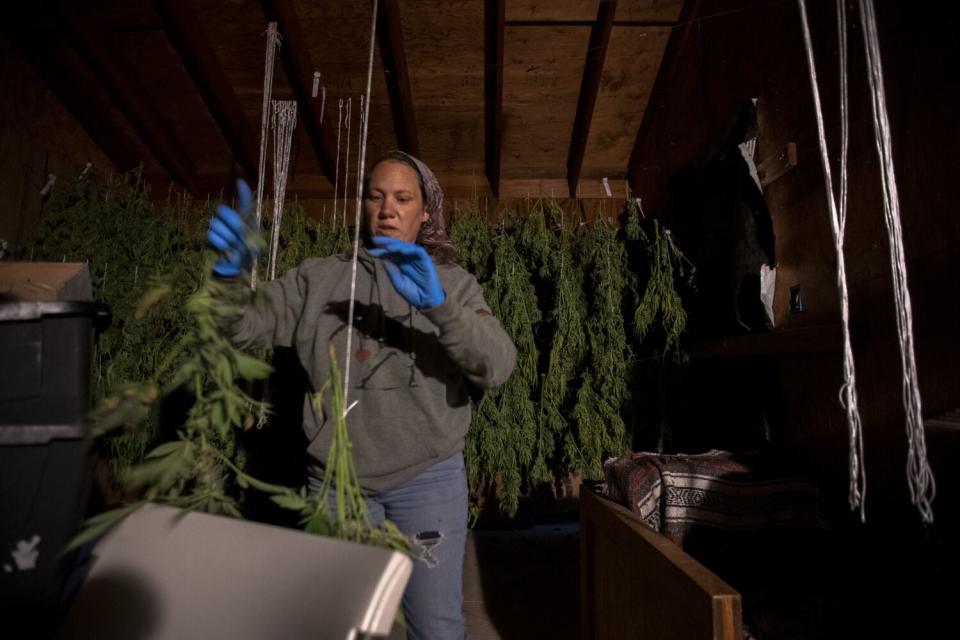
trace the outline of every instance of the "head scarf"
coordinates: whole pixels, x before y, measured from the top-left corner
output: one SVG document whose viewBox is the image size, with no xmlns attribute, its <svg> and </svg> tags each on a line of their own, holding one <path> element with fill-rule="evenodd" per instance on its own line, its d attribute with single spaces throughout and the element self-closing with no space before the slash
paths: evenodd
<svg viewBox="0 0 960 640">
<path fill-rule="evenodd" d="M 424 207 L 426 211 L 431 218 L 438 215 L 442 217 L 443 213 L 443 204 L 444 196 L 443 191 L 435 175 L 429 167 L 419 159 L 405 152 L 397 151 L 389 155 L 402 157 L 410 161 L 416 168 L 422 185 L 424 200 Z"/>
</svg>

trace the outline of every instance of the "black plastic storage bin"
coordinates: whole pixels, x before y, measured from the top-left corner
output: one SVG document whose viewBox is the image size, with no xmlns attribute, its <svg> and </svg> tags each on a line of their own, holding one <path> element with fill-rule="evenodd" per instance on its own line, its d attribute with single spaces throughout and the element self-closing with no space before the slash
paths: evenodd
<svg viewBox="0 0 960 640">
<path fill-rule="evenodd" d="M 0 302 L 0 546 L 0 605 L 7 620 L 11 616 L 46 624 L 57 610 L 69 563 L 62 550 L 81 524 L 87 506 L 92 466 L 86 419 L 90 406 L 91 358 L 95 326 L 108 317 L 101 306 L 91 302 Z"/>
</svg>

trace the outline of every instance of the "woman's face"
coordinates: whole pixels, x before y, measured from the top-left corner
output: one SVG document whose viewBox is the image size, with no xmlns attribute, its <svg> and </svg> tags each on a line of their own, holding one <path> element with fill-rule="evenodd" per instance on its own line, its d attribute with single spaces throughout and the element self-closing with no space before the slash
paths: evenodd
<svg viewBox="0 0 960 640">
<path fill-rule="evenodd" d="M 387 236 L 410 242 L 415 242 L 421 226 L 428 216 L 424 208 L 423 197 L 420 190 L 418 176 L 412 168 L 402 162 L 384 161 L 375 166 L 370 177 L 368 192 L 365 197 L 365 212 L 370 236 Z"/>
</svg>

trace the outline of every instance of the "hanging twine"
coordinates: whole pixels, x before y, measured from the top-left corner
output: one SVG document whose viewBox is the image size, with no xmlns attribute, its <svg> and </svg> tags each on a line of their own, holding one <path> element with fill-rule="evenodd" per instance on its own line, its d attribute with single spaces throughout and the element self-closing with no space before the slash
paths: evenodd
<svg viewBox="0 0 960 640">
<path fill-rule="evenodd" d="M 332 223 L 335 228 L 337 219 L 337 198 L 339 186 L 339 170 L 341 133 L 343 117 L 343 110 L 344 102 L 342 97 L 338 99 L 338 117 L 337 140 L 337 150 L 335 168 L 334 194 L 333 205 L 333 212 Z"/>
<path fill-rule="evenodd" d="M 921 403 L 914 350 L 911 301 L 908 286 L 903 244 L 900 208 L 893 159 L 892 144 L 873 0 L 859 0 L 861 23 L 863 29 L 876 143 L 881 169 L 885 218 L 889 239 L 900 353 L 903 373 L 903 400 L 905 411 L 908 446 L 907 477 L 912 502 L 917 508 L 925 524 L 933 523 L 932 501 L 935 495 L 934 477 L 927 458 Z"/>
<path fill-rule="evenodd" d="M 349 402 L 349 386 L 352 357 L 352 344 L 355 298 L 356 300 L 356 282 L 359 248 L 362 199 L 361 188 L 365 161 L 367 141 L 367 129 L 371 91 L 378 1 L 374 0 L 372 10 L 372 15 L 366 90 L 366 99 L 361 104 L 361 130 L 359 142 L 360 152 L 357 181 L 358 187 L 355 197 L 355 220 L 352 265 L 352 275 L 348 319 L 347 343 L 345 358 L 344 391 L 344 416 L 354 407 Z"/>
<path fill-rule="evenodd" d="M 266 152 L 268 141 L 268 128 L 271 102 L 275 57 L 276 52 L 280 45 L 280 40 L 276 22 L 269 22 L 267 31 L 263 88 L 262 113 L 258 173 L 256 191 L 255 228 L 259 229 L 261 222 L 266 163 Z M 256 260 L 252 264 L 250 285 L 251 289 L 256 289 L 257 273 L 257 264 Z"/>
<path fill-rule="evenodd" d="M 276 277 L 276 267 L 278 256 L 278 249 L 288 172 L 292 146 L 292 140 L 297 118 L 297 106 L 296 101 L 285 101 L 275 100 L 271 103 L 273 108 L 272 119 L 272 127 L 274 131 L 274 160 L 273 211 L 271 245 L 268 266 L 269 279 L 273 281 Z"/>
<path fill-rule="evenodd" d="M 815 109 L 819 145 L 827 195 L 829 215 L 837 259 L 837 281 L 840 299 L 844 360 L 844 383 L 840 390 L 840 400 L 846 411 L 848 434 L 849 491 L 848 500 L 851 509 L 859 509 L 861 521 L 865 521 L 866 478 L 862 427 L 857 398 L 855 369 L 849 327 L 849 302 L 844 254 L 843 249 L 846 209 L 846 149 L 847 135 L 846 52 L 844 0 L 836 0 L 842 23 L 840 30 L 841 66 L 841 95 L 842 141 L 840 206 L 835 199 L 831 169 L 827 147 L 823 114 L 818 85 L 812 43 L 804 0 L 798 0 Z"/>
<path fill-rule="evenodd" d="M 346 105 L 346 147 L 344 187 L 343 202 L 343 226 L 346 227 L 347 189 L 348 185 L 349 167 L 350 136 L 352 109 L 352 98 L 348 98 Z"/>
</svg>

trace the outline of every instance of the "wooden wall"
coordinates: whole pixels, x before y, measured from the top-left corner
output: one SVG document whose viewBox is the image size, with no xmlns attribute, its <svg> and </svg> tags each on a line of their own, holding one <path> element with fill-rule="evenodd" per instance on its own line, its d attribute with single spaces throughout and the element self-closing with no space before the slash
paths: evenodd
<svg viewBox="0 0 960 640">
<path fill-rule="evenodd" d="M 829 226 L 811 93 L 796 2 L 722 1 L 689 3 L 685 24 L 677 28 L 631 164 L 630 180 L 634 190 L 655 213 L 665 205 L 667 179 L 681 166 L 712 149 L 722 138 L 742 102 L 758 97 L 760 132 L 757 155 L 759 162 L 796 141 L 799 165 L 765 189 L 777 236 L 778 274 L 775 312 L 779 330 L 835 324 L 839 319 L 833 242 Z M 900 195 L 925 416 L 934 416 L 960 406 L 960 375 L 951 364 L 960 353 L 955 326 L 958 307 L 955 246 L 960 237 L 960 217 L 954 215 L 953 164 L 947 160 L 960 143 L 953 107 L 960 95 L 957 77 L 956 15 L 942 15 L 935 20 L 903 3 L 878 3 L 879 28 Z M 899 388 L 900 372 L 889 257 L 859 18 L 850 8 L 850 192 L 846 250 L 851 309 L 861 401 L 867 435 L 868 517 L 904 516 L 906 446 Z M 845 499 L 846 432 L 837 397 L 841 378 L 839 353 L 790 355 L 778 358 L 786 403 L 783 439 L 800 451 L 832 482 L 830 498 Z M 836 16 L 833 2 L 808 1 L 829 144 L 839 149 L 839 107 Z M 940 466 L 942 492 L 936 503 L 941 516 L 950 513 L 950 468 Z M 790 315 L 786 298 L 791 285 L 799 285 L 806 297 L 806 312 Z"/>
<path fill-rule="evenodd" d="M 765 195 L 774 220 L 778 265 L 775 311 L 778 332 L 810 341 L 810 348 L 777 354 L 777 338 L 759 337 L 775 354 L 764 362 L 777 377 L 779 413 L 775 439 L 820 480 L 827 510 L 840 536 L 849 536 L 850 565 L 876 577 L 876 590 L 885 590 L 900 608 L 910 599 L 910 588 L 896 580 L 925 580 L 958 557 L 955 534 L 958 517 L 958 431 L 927 429 L 926 441 L 937 484 L 934 527 L 923 527 L 909 500 L 906 482 L 907 448 L 889 252 L 857 3 L 848 3 L 850 71 L 850 190 L 846 248 L 852 327 L 860 404 L 866 441 L 866 527 L 847 509 L 847 430 L 838 396 L 842 382 L 840 351 L 823 352 L 821 336 L 835 331 L 839 319 L 835 256 L 828 218 L 813 106 L 797 3 L 730 0 L 703 2 L 689 0 L 679 28 L 675 29 L 631 162 L 629 181 L 651 212 L 663 211 L 668 178 L 681 166 L 712 149 L 723 137 L 739 105 L 750 98 L 759 98 L 758 161 L 777 153 L 790 141 L 798 145 L 799 165 L 766 188 Z M 960 145 L 955 106 L 960 98 L 957 9 L 938 9 L 936 16 L 907 3 L 878 2 L 879 37 L 887 90 L 913 312 L 917 359 L 925 419 L 960 407 L 960 342 L 957 329 L 960 216 L 956 216 L 952 154 Z M 839 105 L 836 12 L 834 2 L 807 0 L 829 143 L 839 157 Z M 787 295 L 792 285 L 799 285 L 806 298 L 806 312 L 790 314 Z M 745 358 L 737 358 L 711 366 L 741 367 Z"/>
<path fill-rule="evenodd" d="M 4 239 L 13 247 L 26 239 L 41 213 L 43 203 L 40 193 L 50 173 L 56 175 L 59 184 L 75 180 L 89 162 L 93 164 L 92 173 L 104 175 L 114 170 L 110 162 L 14 47 L 6 39 L 0 39 L 0 155 L 0 239 Z"/>
</svg>

